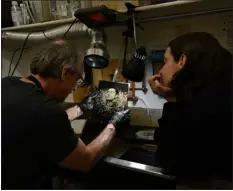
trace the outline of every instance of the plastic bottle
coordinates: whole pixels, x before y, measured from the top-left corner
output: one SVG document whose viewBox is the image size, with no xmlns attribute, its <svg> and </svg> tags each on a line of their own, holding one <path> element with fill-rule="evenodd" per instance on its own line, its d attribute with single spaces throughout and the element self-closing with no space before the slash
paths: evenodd
<svg viewBox="0 0 233 191">
<path fill-rule="evenodd" d="M 12 19 L 14 26 L 18 26 L 23 25 L 23 18 L 21 9 L 18 5 L 18 2 L 16 1 L 12 1 L 11 14 Z"/>
<path fill-rule="evenodd" d="M 67 18 L 68 14 L 67 9 L 68 5 L 67 1 L 61 0 L 60 0 L 56 2 L 57 9 L 57 13 L 58 19 L 62 19 Z"/>
<path fill-rule="evenodd" d="M 30 18 L 26 8 L 24 4 L 22 3 L 21 2 L 20 7 L 22 12 L 23 20 L 24 25 L 25 24 L 29 24 L 30 22 Z"/>
<path fill-rule="evenodd" d="M 80 8 L 80 2 L 77 0 L 70 0 L 70 6 L 71 12 L 71 16 L 74 17 L 74 14 L 76 11 L 77 10 Z"/>
</svg>

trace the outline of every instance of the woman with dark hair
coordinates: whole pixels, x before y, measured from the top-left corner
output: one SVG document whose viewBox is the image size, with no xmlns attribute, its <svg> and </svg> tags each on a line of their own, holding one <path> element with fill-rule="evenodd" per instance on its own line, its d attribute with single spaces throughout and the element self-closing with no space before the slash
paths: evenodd
<svg viewBox="0 0 233 191">
<path fill-rule="evenodd" d="M 232 118 L 231 103 L 232 95 L 231 90 L 232 74 L 232 54 L 222 47 L 220 44 L 211 34 L 203 32 L 195 32 L 186 34 L 178 37 L 170 42 L 164 56 L 164 65 L 160 72 L 149 79 L 149 83 L 154 93 L 158 94 L 166 98 L 168 102 L 164 104 L 163 113 L 159 123 L 159 127 L 154 136 L 158 149 L 156 153 L 156 163 L 167 171 L 176 175 L 179 180 L 208 180 L 215 177 L 232 180 Z"/>
</svg>

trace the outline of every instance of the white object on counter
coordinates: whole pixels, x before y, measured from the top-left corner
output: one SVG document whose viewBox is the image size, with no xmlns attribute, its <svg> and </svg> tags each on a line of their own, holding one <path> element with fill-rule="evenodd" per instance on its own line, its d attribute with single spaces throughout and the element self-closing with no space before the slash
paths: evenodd
<svg viewBox="0 0 233 191">
<path fill-rule="evenodd" d="M 21 8 L 18 6 L 18 2 L 16 1 L 12 1 L 11 14 L 12 19 L 14 26 L 18 26 L 23 25 L 23 20 Z"/>
<path fill-rule="evenodd" d="M 154 129 L 152 130 L 145 130 L 137 131 L 136 133 L 136 137 L 139 139 L 150 140 L 154 140 L 154 134 L 155 130 Z"/>
</svg>

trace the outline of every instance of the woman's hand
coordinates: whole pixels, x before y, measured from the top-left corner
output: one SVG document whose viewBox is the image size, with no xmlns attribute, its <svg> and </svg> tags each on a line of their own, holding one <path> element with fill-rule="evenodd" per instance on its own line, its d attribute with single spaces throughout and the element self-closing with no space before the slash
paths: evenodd
<svg viewBox="0 0 233 191">
<path fill-rule="evenodd" d="M 168 101 L 175 101 L 175 98 L 173 96 L 172 89 L 168 87 L 162 85 L 161 82 L 161 76 L 158 74 L 156 74 L 153 76 L 149 79 L 148 78 L 148 82 L 153 92 L 163 97 Z"/>
</svg>

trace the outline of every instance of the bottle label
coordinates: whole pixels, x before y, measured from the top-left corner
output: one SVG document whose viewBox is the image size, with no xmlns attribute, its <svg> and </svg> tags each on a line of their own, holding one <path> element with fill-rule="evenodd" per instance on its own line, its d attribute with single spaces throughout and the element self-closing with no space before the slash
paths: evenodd
<svg viewBox="0 0 233 191">
<path fill-rule="evenodd" d="M 23 23 L 22 15 L 21 12 L 20 12 L 16 11 L 18 12 L 13 12 L 11 13 L 12 17 L 12 21 L 15 22 Z"/>
</svg>

